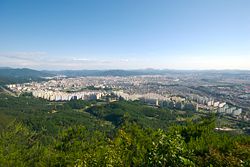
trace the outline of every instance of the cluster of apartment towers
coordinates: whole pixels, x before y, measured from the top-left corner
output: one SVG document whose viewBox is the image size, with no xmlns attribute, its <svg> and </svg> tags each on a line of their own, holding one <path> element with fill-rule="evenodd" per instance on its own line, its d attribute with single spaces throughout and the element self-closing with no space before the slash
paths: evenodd
<svg viewBox="0 0 250 167">
<path fill-rule="evenodd" d="M 66 92 L 62 92 L 58 91 L 58 92 L 53 91 L 41 90 L 36 90 L 31 92 L 34 97 L 42 98 L 51 101 L 67 101 L 75 99 L 90 100 L 96 100 L 101 98 L 104 94 L 103 92 L 95 91 L 90 91 L 74 92 L 70 93 Z"/>
<path fill-rule="evenodd" d="M 236 108 L 235 106 L 231 106 L 231 107 L 225 102 L 214 101 L 214 99 L 201 97 L 192 97 L 193 100 L 200 104 L 206 105 L 211 111 L 220 113 L 227 114 L 235 116 L 239 116 L 242 112 L 242 108 Z"/>
<path fill-rule="evenodd" d="M 176 96 L 170 97 L 165 97 L 157 94 L 151 93 L 141 95 L 137 94 L 130 95 L 121 91 L 114 91 L 113 94 L 126 100 L 140 100 L 147 104 L 155 106 L 173 108 L 183 110 L 188 110 L 197 111 L 205 106 L 208 109 L 214 112 L 229 114 L 234 116 L 238 116 L 242 113 L 242 109 L 241 108 L 231 107 L 225 102 L 214 101 L 213 99 L 206 98 L 197 96 L 193 96 L 191 97 L 191 101 L 181 97 Z M 36 90 L 31 92 L 34 97 L 42 98 L 51 101 L 68 101 L 73 99 L 92 100 L 96 100 L 100 99 L 104 96 L 109 95 L 110 93 L 98 91 L 86 91 L 67 93 L 69 92 L 63 92 L 57 91 L 59 92 L 44 90 Z"/>
</svg>

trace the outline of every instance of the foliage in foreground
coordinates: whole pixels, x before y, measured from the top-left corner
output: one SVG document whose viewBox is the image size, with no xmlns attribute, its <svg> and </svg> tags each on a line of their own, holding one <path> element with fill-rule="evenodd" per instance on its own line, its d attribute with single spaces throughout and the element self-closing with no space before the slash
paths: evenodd
<svg viewBox="0 0 250 167">
<path fill-rule="evenodd" d="M 96 130 L 91 132 L 83 126 L 73 126 L 62 132 L 47 145 L 43 143 L 44 137 L 43 133 L 36 133 L 31 131 L 20 123 L 14 122 L 6 129 L 1 133 L 0 148 L 0 164 L 3 166 L 213 166 L 249 166 L 250 158 L 250 138 L 247 136 L 233 136 L 229 134 L 220 134 L 213 131 L 213 121 L 209 120 L 203 120 L 196 124 L 191 123 L 186 126 L 176 126 L 172 127 L 166 132 L 160 130 L 145 129 L 133 123 L 126 122 L 118 129 L 114 135 L 110 135 Z"/>
<path fill-rule="evenodd" d="M 223 133 L 214 131 L 215 125 L 213 118 L 206 118 L 196 117 L 196 119 L 188 119 L 195 113 L 180 113 L 167 109 L 159 109 L 146 106 L 137 102 L 130 102 L 122 101 L 111 103 L 104 103 L 77 101 L 72 101 L 65 103 L 53 103 L 40 99 L 33 98 L 28 95 L 23 95 L 16 97 L 0 94 L 0 166 L 92 166 L 182 166 L 250 166 L 250 137 L 248 136 Z M 185 121 L 177 121 L 178 117 Z"/>
</svg>

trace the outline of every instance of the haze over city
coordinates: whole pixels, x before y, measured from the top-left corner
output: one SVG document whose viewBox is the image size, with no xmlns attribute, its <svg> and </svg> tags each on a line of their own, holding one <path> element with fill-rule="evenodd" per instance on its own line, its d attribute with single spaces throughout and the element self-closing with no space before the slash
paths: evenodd
<svg viewBox="0 0 250 167">
<path fill-rule="evenodd" d="M 118 1 L 114 0 L 74 1 L 60 0 L 53 1 L 45 0 L 35 1 L 1 0 L 0 5 L 0 66 L 4 67 L 58 70 L 67 69 L 141 69 L 146 68 L 169 69 L 245 69 L 250 70 L 250 1 L 244 0 L 216 0 L 204 1 L 192 0 L 188 1 L 184 0 L 174 1 L 159 0 L 155 1 L 147 0 L 124 0 Z"/>
</svg>

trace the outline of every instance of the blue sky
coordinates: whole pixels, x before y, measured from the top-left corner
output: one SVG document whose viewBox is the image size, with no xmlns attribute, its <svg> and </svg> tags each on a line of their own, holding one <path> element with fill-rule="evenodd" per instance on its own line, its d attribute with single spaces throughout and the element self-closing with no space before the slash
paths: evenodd
<svg viewBox="0 0 250 167">
<path fill-rule="evenodd" d="M 157 68 L 162 69 L 250 69 L 250 0 L 244 0 L 21 0 L 0 0 L 0 66 L 23 67 L 38 69 L 114 69 L 120 68 L 125 69 Z"/>
</svg>

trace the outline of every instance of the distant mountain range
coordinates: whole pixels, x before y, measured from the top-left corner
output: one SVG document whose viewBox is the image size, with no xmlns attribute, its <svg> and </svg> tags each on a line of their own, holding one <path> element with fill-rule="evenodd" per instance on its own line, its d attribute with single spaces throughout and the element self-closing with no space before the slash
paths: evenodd
<svg viewBox="0 0 250 167">
<path fill-rule="evenodd" d="M 193 76 L 193 75 L 205 77 L 208 76 L 230 76 L 241 75 L 250 77 L 250 71 L 244 70 L 175 70 L 165 69 L 161 70 L 157 69 L 147 69 L 129 70 L 125 70 L 116 69 L 112 70 L 71 70 L 51 71 L 42 71 L 48 74 L 59 75 L 64 75 L 68 77 L 90 76 L 129 76 L 150 75 L 164 75 L 172 77 L 179 77 L 184 75 L 187 76 Z"/>
<path fill-rule="evenodd" d="M 147 70 L 149 69 L 141 70 L 122 70 L 119 69 L 115 70 L 71 70 L 53 71 L 44 71 L 44 72 L 56 75 L 64 75 L 69 77 L 84 76 L 129 76 L 146 75 L 163 75 L 171 71 L 161 70 L 152 70 L 154 69 Z"/>
<path fill-rule="evenodd" d="M 48 73 L 41 71 L 34 70 L 26 68 L 19 68 L 15 69 L 6 67 L 2 67 L 1 69 L 0 67 L 0 84 L 16 83 L 20 83 L 27 82 L 32 80 L 33 81 L 41 80 L 44 77 L 49 77 L 54 76 L 54 74 Z"/>
<path fill-rule="evenodd" d="M 157 70 L 153 69 L 137 70 L 118 70 L 120 69 L 114 70 L 68 70 L 54 71 L 42 70 L 42 71 L 25 68 L 18 68 L 0 67 L 0 77 L 4 77 L 21 78 L 25 77 L 28 78 L 35 78 L 50 77 L 58 75 L 64 75 L 68 77 L 88 76 L 127 76 L 146 75 L 163 75 L 169 73 L 175 73 L 178 71 L 170 70 Z"/>
<path fill-rule="evenodd" d="M 19 81 L 34 80 L 38 80 L 45 77 L 52 77 L 58 75 L 64 75 L 68 77 L 91 76 L 127 76 L 150 75 L 163 75 L 179 77 L 184 75 L 186 76 L 190 75 L 191 76 L 195 74 L 197 76 L 207 77 L 208 76 L 228 76 L 241 76 L 245 77 L 246 76 L 250 78 L 250 71 L 242 70 L 167 70 L 169 69 L 161 70 L 154 69 L 124 70 L 118 70 L 120 69 L 114 70 L 71 70 L 51 71 L 47 71 L 45 70 L 41 71 L 25 68 L 18 68 L 0 67 L 0 82 L 1 84 L 1 80 L 12 80 Z"/>
<path fill-rule="evenodd" d="M 12 77 L 16 78 L 25 77 L 31 78 L 44 77 L 53 76 L 53 74 L 44 72 L 45 71 L 39 71 L 31 69 L 25 68 L 19 68 L 15 69 L 11 68 L 0 68 L 0 76 L 5 77 Z"/>
</svg>

